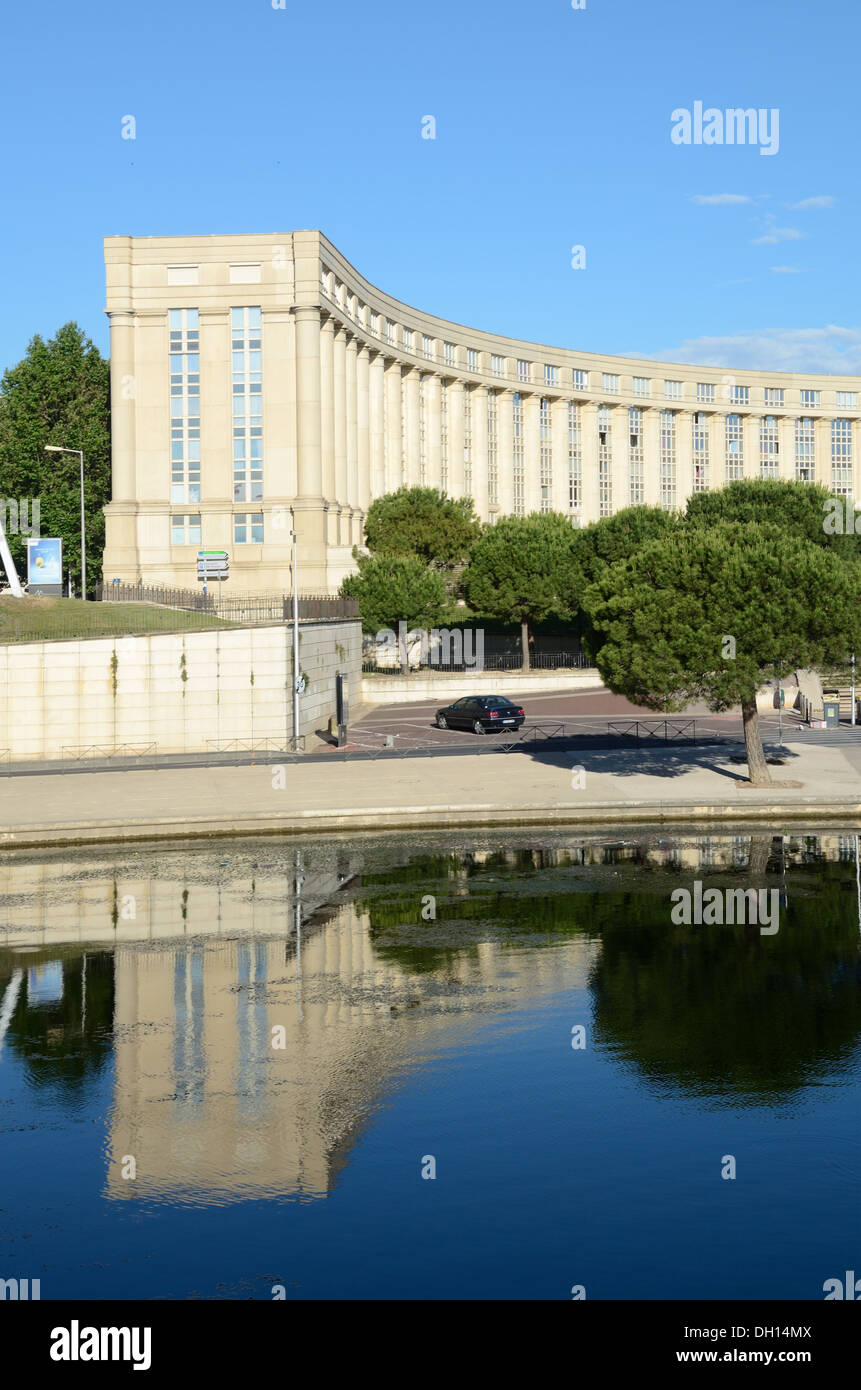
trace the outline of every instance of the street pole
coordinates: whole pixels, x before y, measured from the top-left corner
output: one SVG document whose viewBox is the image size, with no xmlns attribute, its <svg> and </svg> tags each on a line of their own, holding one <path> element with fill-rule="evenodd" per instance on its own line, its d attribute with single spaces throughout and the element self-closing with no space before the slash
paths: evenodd
<svg viewBox="0 0 861 1390">
<path fill-rule="evenodd" d="M 297 534 L 294 528 L 292 532 L 293 625 L 293 724 L 294 752 L 298 751 L 299 740 L 300 712 L 299 702 L 300 698 L 299 637 L 298 602 L 298 569 Z"/>
<path fill-rule="evenodd" d="M 854 727 L 856 723 L 856 696 L 855 673 L 855 652 L 853 651 L 851 659 L 851 723 Z"/>
<path fill-rule="evenodd" d="M 782 698 L 780 670 L 779 663 L 776 661 L 777 683 L 778 713 L 779 739 L 779 750 L 782 749 Z"/>
</svg>

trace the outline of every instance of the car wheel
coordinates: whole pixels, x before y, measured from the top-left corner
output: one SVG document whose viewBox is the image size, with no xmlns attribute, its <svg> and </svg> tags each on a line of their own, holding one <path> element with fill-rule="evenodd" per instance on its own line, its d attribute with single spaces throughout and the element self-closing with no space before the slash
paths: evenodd
<svg viewBox="0 0 861 1390">
<path fill-rule="evenodd" d="M 477 719 L 473 721 L 473 729 L 474 733 L 479 734 L 484 734 L 484 728 L 480 720 Z"/>
<path fill-rule="evenodd" d="M 445 716 L 442 714 L 438 714 L 437 719 L 437 727 L 441 729 L 447 729 L 448 725 Z"/>
</svg>

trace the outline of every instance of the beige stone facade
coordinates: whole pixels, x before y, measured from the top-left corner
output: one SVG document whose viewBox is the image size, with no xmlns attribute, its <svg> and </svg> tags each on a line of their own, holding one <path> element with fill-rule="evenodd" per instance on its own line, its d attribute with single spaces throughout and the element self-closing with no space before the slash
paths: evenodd
<svg viewBox="0 0 861 1390">
<path fill-rule="evenodd" d="M 231 590 L 291 590 L 291 527 L 299 536 L 299 587 L 306 592 L 333 592 L 353 566 L 352 546 L 362 542 L 364 518 L 371 500 L 402 485 L 430 484 L 455 497 L 472 496 L 482 521 L 535 511 L 561 511 L 579 526 L 639 502 L 680 509 L 690 495 L 745 476 L 821 481 L 833 494 L 858 496 L 859 377 L 739 371 L 574 352 L 480 332 L 412 309 L 369 284 L 318 230 L 286 234 L 106 239 L 107 309 L 111 324 L 113 499 L 108 507 L 104 578 L 195 586 L 198 548 L 228 550 Z"/>
</svg>

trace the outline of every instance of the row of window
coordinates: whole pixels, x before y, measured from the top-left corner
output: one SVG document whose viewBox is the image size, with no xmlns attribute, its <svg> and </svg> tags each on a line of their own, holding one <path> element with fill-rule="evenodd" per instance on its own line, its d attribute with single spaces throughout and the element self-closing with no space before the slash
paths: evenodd
<svg viewBox="0 0 861 1390">
<path fill-rule="evenodd" d="M 328 296 L 372 335 L 384 338 L 388 346 L 402 346 L 405 351 L 421 355 L 426 360 L 435 361 L 434 338 L 403 326 L 398 339 L 398 324 L 362 305 L 357 297 L 336 281 L 333 273 L 323 270 L 322 275 L 323 287 Z M 748 405 L 751 400 L 751 387 L 736 384 L 728 375 L 721 384 L 696 383 L 696 398 L 699 403 L 715 402 L 720 391 L 720 399 L 736 405 Z M 567 370 L 552 364 L 543 364 L 543 384 L 555 388 L 567 385 Z M 636 376 L 632 380 L 632 395 L 650 398 L 656 384 L 651 377 Z M 515 370 L 516 379 L 523 383 L 533 383 L 536 364 L 529 360 L 517 359 Z M 836 409 L 858 409 L 858 391 L 836 391 Z M 683 399 L 683 380 L 663 379 L 663 398 L 674 400 Z M 801 389 L 801 407 L 807 409 L 821 409 L 821 390 Z M 601 376 L 601 390 L 608 394 L 620 394 L 620 374 L 603 372 Z M 766 406 L 784 407 L 785 389 L 765 387 L 764 402 Z M 571 369 L 571 388 L 584 391 L 589 389 L 589 373 L 586 369 Z M 442 347 L 442 362 L 449 367 L 459 366 L 456 344 L 444 340 Z M 499 378 L 505 377 L 505 359 L 502 355 L 490 354 L 490 375 Z M 466 352 L 466 369 L 473 372 L 482 371 L 479 350 L 468 348 Z"/>
<path fill-rule="evenodd" d="M 201 514 L 173 514 L 171 518 L 171 545 L 193 545 L 200 546 L 202 542 Z M 233 544 L 263 543 L 264 534 L 263 512 L 258 513 L 236 513 L 233 517 Z"/>
</svg>

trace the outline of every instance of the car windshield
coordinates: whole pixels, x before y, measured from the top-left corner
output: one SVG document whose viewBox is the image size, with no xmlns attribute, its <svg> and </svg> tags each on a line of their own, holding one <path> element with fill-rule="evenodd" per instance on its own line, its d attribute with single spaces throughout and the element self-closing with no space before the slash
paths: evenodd
<svg viewBox="0 0 861 1390">
<path fill-rule="evenodd" d="M 499 707 L 502 708 L 514 708 L 513 703 L 506 697 L 487 697 L 484 702 L 485 706 L 489 708 Z"/>
</svg>

